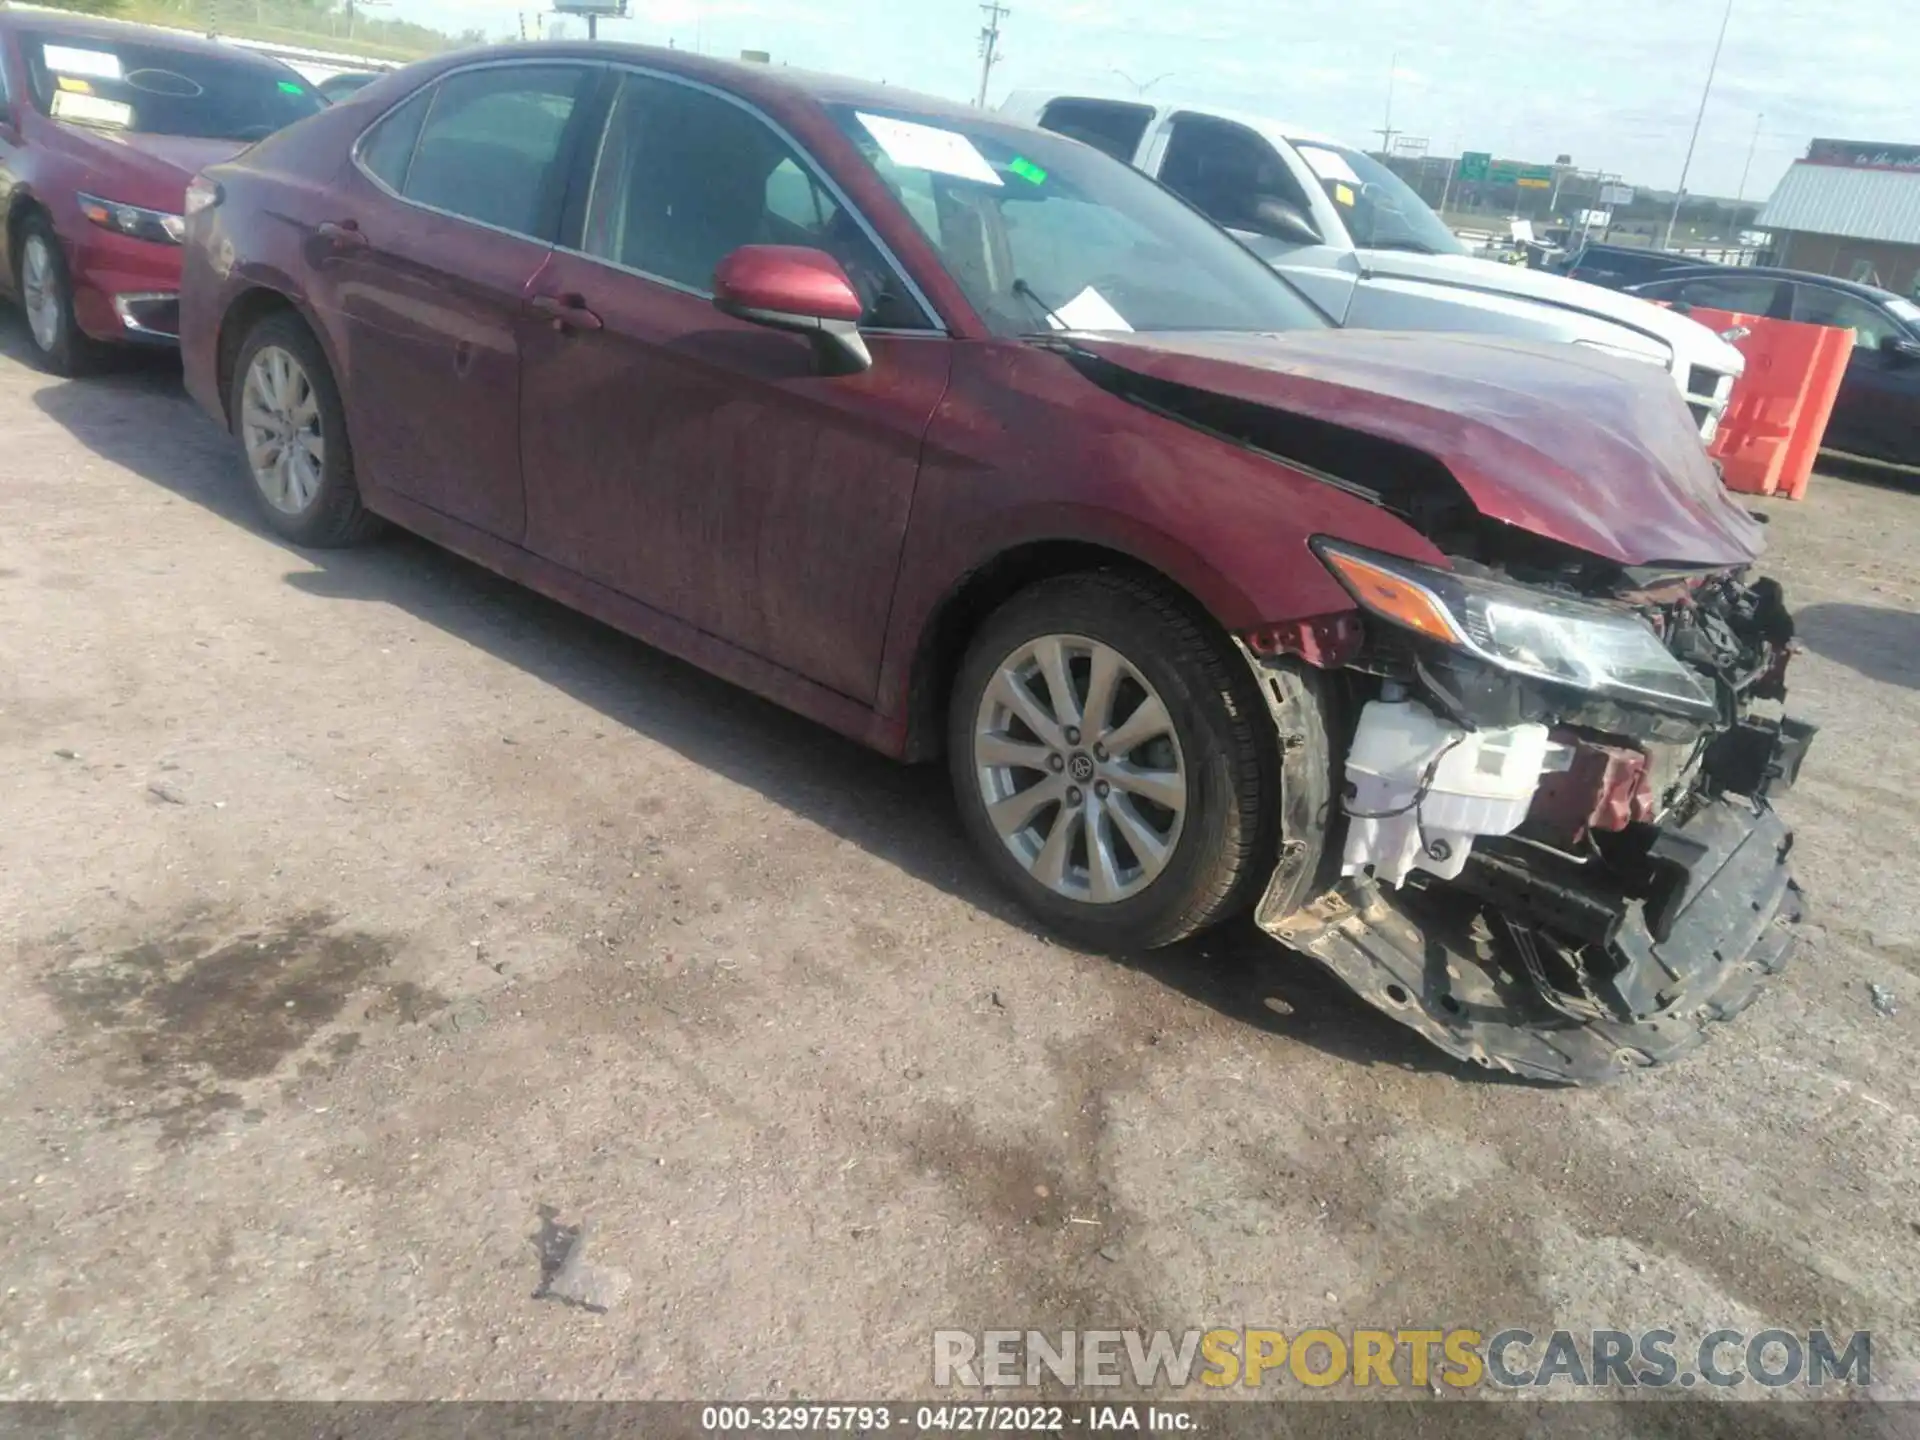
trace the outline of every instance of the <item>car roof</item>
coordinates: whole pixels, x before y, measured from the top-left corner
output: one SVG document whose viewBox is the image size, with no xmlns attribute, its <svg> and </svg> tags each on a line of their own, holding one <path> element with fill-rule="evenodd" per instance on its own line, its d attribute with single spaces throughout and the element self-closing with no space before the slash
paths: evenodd
<svg viewBox="0 0 1920 1440">
<path fill-rule="evenodd" d="M 1648 284 L 1667 284 L 1694 278 L 1716 277 L 1728 274 L 1797 281 L 1850 294 L 1862 299 L 1883 303 L 1901 298 L 1897 293 L 1878 287 L 1837 277 L 1779 267 L 1756 266 L 1740 267 L 1701 265 L 1671 272 Z"/>
<path fill-rule="evenodd" d="M 616 41 L 552 40 L 494 44 L 435 57 L 438 70 L 479 60 L 566 58 L 633 64 L 711 84 L 745 98 L 854 105 L 913 110 L 927 115 L 1025 129 L 991 111 L 890 84 L 760 62 L 745 62 L 700 55 L 689 51 Z"/>
<path fill-rule="evenodd" d="M 0 8 L 0 26 L 63 39 L 91 39 L 107 43 L 134 41 L 162 46 L 184 52 L 222 56 L 266 68 L 287 69 L 279 60 L 187 31 L 54 11 L 25 11 Z"/>
<path fill-rule="evenodd" d="M 1124 95 L 1096 86 L 1086 89 L 1064 90 L 1022 89 L 1009 95 L 1005 106 L 1025 106 L 1037 111 L 1053 101 L 1091 101 L 1119 104 L 1154 111 L 1158 117 L 1177 112 L 1185 112 L 1240 124 L 1272 138 L 1345 148 L 1356 148 L 1310 127 L 1296 125 L 1272 115 L 1221 106 L 1194 99 L 1166 99 Z"/>
<path fill-rule="evenodd" d="M 1606 254 L 1669 260 L 1686 262 L 1689 268 L 1708 269 L 1727 268 L 1717 266 L 1677 252 L 1650 247 L 1633 246 L 1611 242 L 1589 240 L 1580 247 L 1582 252 L 1597 252 Z"/>
</svg>

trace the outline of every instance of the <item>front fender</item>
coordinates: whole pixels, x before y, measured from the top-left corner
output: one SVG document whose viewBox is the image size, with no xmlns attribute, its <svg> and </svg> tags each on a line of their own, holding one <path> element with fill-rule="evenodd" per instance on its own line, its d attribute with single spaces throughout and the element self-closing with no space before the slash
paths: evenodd
<svg viewBox="0 0 1920 1440">
<path fill-rule="evenodd" d="M 1078 544 L 1131 561 L 1186 591 L 1229 633 L 1352 610 L 1352 600 L 1308 548 L 1313 536 L 1327 534 L 1429 563 L 1447 563 L 1432 543 L 1380 507 L 1279 461 L 1121 398 L 1094 384 L 1058 355 L 1030 346 L 997 344 L 957 349 L 952 382 L 927 436 L 888 631 L 876 707 L 887 717 L 908 715 L 915 662 L 951 599 L 999 558 L 1039 545 Z"/>
</svg>

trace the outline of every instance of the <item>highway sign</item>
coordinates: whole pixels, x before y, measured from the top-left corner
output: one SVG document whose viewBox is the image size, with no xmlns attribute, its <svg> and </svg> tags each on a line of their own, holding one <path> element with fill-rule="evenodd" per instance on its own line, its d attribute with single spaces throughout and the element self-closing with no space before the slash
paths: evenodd
<svg viewBox="0 0 1920 1440">
<path fill-rule="evenodd" d="M 1463 152 L 1459 161 L 1457 176 L 1460 181 L 1472 182 L 1485 181 L 1493 158 L 1490 152 Z"/>
</svg>

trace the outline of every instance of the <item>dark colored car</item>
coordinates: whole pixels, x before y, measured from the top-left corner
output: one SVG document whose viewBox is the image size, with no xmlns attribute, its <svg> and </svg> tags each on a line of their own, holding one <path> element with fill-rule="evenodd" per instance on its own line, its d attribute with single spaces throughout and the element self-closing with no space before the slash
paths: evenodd
<svg viewBox="0 0 1920 1440">
<path fill-rule="evenodd" d="M 189 197 L 182 344 L 188 389 L 239 441 L 267 523 L 296 544 L 341 545 L 389 519 L 896 757 L 947 759 L 963 821 L 989 868 L 1049 926 L 1097 948 L 1159 947 L 1242 911 L 1452 1054 L 1524 1073 L 1582 1082 L 1670 1056 L 1745 1003 L 1785 957 L 1797 908 L 1784 825 L 1759 798 L 1790 784 L 1811 731 L 1749 708 L 1782 692 L 1791 625 L 1777 585 L 1750 577 L 1761 528 L 1726 496 L 1664 371 L 1579 347 L 1333 329 L 1283 280 L 1169 191 L 1087 145 L 895 89 L 618 45 L 548 44 L 473 52 L 415 65 L 196 179 Z"/>
<path fill-rule="evenodd" d="M 102 344 L 173 344 L 176 338 L 183 198 L 189 178 L 203 165 L 235 155 L 247 144 L 321 108 L 322 102 L 305 80 L 276 61 L 182 33 L 46 12 L 0 9 L 0 258 L 0 282 L 21 304 L 41 363 L 57 374 L 74 375 Z"/>
<path fill-rule="evenodd" d="M 316 90 L 329 104 L 336 103 L 361 89 L 380 77 L 376 72 L 344 72 L 329 76 L 317 83 Z"/>
<path fill-rule="evenodd" d="M 1699 258 L 1668 251 L 1588 241 L 1570 254 L 1558 267 L 1567 277 L 1613 289 L 1624 289 L 1661 277 L 1679 268 L 1701 268 Z"/>
<path fill-rule="evenodd" d="M 1920 466 L 1920 305 L 1891 291 L 1837 278 L 1773 267 L 1734 269 L 1706 267 L 1673 273 L 1659 281 L 1634 288 L 1631 293 L 1671 303 L 1678 309 L 1697 306 L 1848 329 L 1853 334 L 1853 350 L 1824 436 L 1822 449 L 1845 457 L 1906 466 Z"/>
</svg>

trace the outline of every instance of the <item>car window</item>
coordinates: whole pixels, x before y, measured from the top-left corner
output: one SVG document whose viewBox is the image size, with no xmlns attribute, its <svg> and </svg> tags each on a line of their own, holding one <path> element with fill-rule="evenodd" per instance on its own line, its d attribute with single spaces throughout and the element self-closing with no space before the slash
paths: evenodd
<svg viewBox="0 0 1920 1440">
<path fill-rule="evenodd" d="M 29 31 L 20 36 L 34 105 L 43 113 L 63 122 L 132 133 L 244 141 L 258 140 L 323 108 L 325 102 L 312 86 L 290 68 L 252 58 L 214 54 L 133 39 L 44 35 Z"/>
<path fill-rule="evenodd" d="M 400 191 L 410 200 L 520 234 L 548 239 L 555 232 L 564 179 L 559 159 L 571 111 L 592 70 L 578 65 L 516 65 L 480 69 L 451 76 L 437 84 Z"/>
<path fill-rule="evenodd" d="M 1121 161 L 1132 162 L 1154 112 L 1152 106 L 1088 99 L 1061 99 L 1048 103 L 1039 119 L 1041 127 L 1091 145 Z"/>
<path fill-rule="evenodd" d="M 1136 169 L 1082 144 L 971 112 L 940 110 L 926 113 L 836 105 L 828 111 L 935 249 L 944 267 L 988 325 L 1003 335 L 1032 335 L 1054 330 L 1198 330 L 1275 331 L 1322 328 L 1325 318 L 1268 266 Z"/>
<path fill-rule="evenodd" d="M 1794 319 L 1800 322 L 1851 330 L 1855 349 L 1878 350 L 1886 336 L 1900 333 L 1900 327 L 1894 319 L 1875 306 L 1854 296 L 1817 286 L 1795 284 Z"/>
<path fill-rule="evenodd" d="M 842 265 L 865 305 L 864 323 L 879 328 L 926 329 L 931 324 L 860 223 L 835 200 L 809 164 L 765 122 L 740 106 L 707 91 L 656 78 L 627 74 L 608 117 L 590 193 L 581 247 L 585 252 L 698 292 L 710 293 L 714 269 L 730 252 L 749 244 L 795 245 L 826 251 Z"/>
<path fill-rule="evenodd" d="M 1314 175 L 1327 197 L 1332 201 L 1356 247 L 1367 249 L 1396 249 L 1428 254 L 1465 254 L 1465 247 L 1416 191 L 1387 166 L 1361 150 L 1324 141 L 1291 137 L 1289 142 Z"/>
<path fill-rule="evenodd" d="M 397 193 L 403 192 L 408 170 L 433 93 L 430 88 L 416 94 L 373 126 L 361 140 L 358 151 L 361 164 L 385 185 Z"/>
<path fill-rule="evenodd" d="M 1773 277 L 1735 277 L 1702 278 L 1670 285 L 1660 292 L 1665 297 L 1689 304 L 1765 317 L 1772 313 L 1781 282 Z"/>
<path fill-rule="evenodd" d="M 1271 143 L 1245 126 L 1211 117 L 1184 114 L 1174 117 L 1160 172 L 1162 182 L 1224 227 L 1263 233 L 1257 210 L 1262 200 L 1278 200 L 1310 218 L 1311 206 L 1305 192 Z"/>
</svg>

